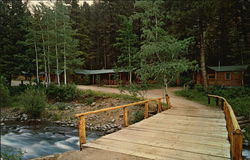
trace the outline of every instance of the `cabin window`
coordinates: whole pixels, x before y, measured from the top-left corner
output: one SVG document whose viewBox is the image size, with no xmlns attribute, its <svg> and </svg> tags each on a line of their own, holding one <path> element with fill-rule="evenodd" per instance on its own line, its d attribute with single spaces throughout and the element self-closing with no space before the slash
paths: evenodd
<svg viewBox="0 0 250 160">
<path fill-rule="evenodd" d="M 208 79 L 215 79 L 215 74 L 208 74 Z"/>
<path fill-rule="evenodd" d="M 227 80 L 231 80 L 231 73 L 229 72 L 227 72 L 225 78 Z"/>
</svg>

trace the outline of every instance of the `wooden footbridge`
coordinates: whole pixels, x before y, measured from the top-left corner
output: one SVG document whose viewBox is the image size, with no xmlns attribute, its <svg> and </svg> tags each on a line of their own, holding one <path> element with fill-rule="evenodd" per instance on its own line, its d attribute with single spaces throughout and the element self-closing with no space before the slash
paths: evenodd
<svg viewBox="0 0 250 160">
<path fill-rule="evenodd" d="M 210 99 L 215 98 L 216 104 L 221 107 L 209 107 L 204 105 L 200 105 L 184 99 L 181 101 L 175 101 L 171 99 L 171 105 L 169 96 L 166 96 L 166 100 L 168 108 L 167 110 L 163 111 L 161 102 L 162 98 L 151 99 L 126 105 L 103 109 L 91 112 L 82 113 L 75 116 L 79 118 L 80 148 L 81 150 L 86 147 L 101 150 L 105 152 L 117 153 L 137 157 L 133 159 L 156 159 L 171 160 L 178 159 L 201 160 L 218 160 L 231 159 L 238 160 L 242 159 L 241 155 L 242 149 L 242 136 L 241 131 L 233 111 L 229 103 L 222 97 L 212 95 L 208 95 L 208 101 L 210 104 Z M 124 124 L 125 128 L 116 132 L 102 137 L 86 144 L 85 121 L 86 115 L 107 111 L 115 109 L 123 109 Z M 137 105 L 139 104 L 145 104 L 145 119 L 140 122 L 129 126 L 128 115 L 128 107 Z M 158 114 L 150 117 L 148 115 L 149 102 L 156 101 Z M 132 159 L 131 157 L 124 159 Z"/>
</svg>

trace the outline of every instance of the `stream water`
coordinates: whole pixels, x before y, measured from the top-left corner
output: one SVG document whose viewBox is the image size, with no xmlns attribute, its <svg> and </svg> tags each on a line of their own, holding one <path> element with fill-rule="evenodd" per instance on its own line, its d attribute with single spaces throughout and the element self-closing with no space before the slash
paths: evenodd
<svg viewBox="0 0 250 160">
<path fill-rule="evenodd" d="M 1 152 L 10 154 L 14 152 L 20 151 L 24 152 L 23 159 L 27 159 L 44 156 L 52 154 L 61 153 L 66 151 L 75 150 L 79 150 L 79 145 L 78 130 L 74 128 L 68 127 L 62 127 L 50 124 L 46 123 L 48 124 L 38 125 L 12 124 L 8 124 L 1 127 Z M 97 133 L 87 133 L 87 141 L 95 139 L 99 137 Z"/>
</svg>

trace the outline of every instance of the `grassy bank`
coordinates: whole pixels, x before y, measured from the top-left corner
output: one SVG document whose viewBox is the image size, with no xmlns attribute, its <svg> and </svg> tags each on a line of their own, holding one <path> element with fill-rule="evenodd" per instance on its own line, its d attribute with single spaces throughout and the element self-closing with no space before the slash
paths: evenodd
<svg viewBox="0 0 250 160">
<path fill-rule="evenodd" d="M 59 102 L 63 102 L 67 103 L 74 102 L 78 102 L 89 105 L 93 103 L 97 99 L 101 97 L 111 98 L 124 100 L 133 102 L 142 100 L 143 99 L 133 96 L 120 94 L 106 93 L 99 92 L 88 90 L 79 90 L 76 86 L 71 84 L 67 85 L 60 85 L 60 86 L 53 84 L 46 87 L 45 85 L 24 85 L 7 87 L 4 83 L 0 83 L 0 101 L 0 107 L 12 107 L 18 109 L 23 113 L 27 113 L 30 117 L 35 118 L 40 118 L 46 110 L 50 110 L 54 103 Z M 59 106 L 60 111 L 63 107 Z"/>
</svg>

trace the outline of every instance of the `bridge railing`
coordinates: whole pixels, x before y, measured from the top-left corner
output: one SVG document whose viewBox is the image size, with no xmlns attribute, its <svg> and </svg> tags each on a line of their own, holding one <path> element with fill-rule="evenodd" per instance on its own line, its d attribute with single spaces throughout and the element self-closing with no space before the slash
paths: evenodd
<svg viewBox="0 0 250 160">
<path fill-rule="evenodd" d="M 215 98 L 216 102 L 216 105 L 221 107 L 221 108 L 224 112 L 225 116 L 227 129 L 228 133 L 228 137 L 230 142 L 230 146 L 231 156 L 233 160 L 241 160 L 242 158 L 242 147 L 243 139 L 242 132 L 235 115 L 233 110 L 231 106 L 224 97 L 219 96 L 215 95 L 208 95 L 208 104 L 210 104 L 210 100 L 211 98 Z"/>
<path fill-rule="evenodd" d="M 128 115 L 128 107 L 129 107 L 141 104 L 145 104 L 144 109 L 144 118 L 148 118 L 149 114 L 148 115 L 149 109 L 149 102 L 154 101 L 157 103 L 157 113 L 161 112 L 163 110 L 161 100 L 164 98 L 153 98 L 155 99 L 151 99 L 137 102 L 119 106 L 111 107 L 93 111 L 83 113 L 75 114 L 75 117 L 79 118 L 79 134 L 80 150 L 82 150 L 82 145 L 85 144 L 86 144 L 86 116 L 93 114 L 119 109 L 123 109 L 123 115 L 124 125 L 126 128 L 129 124 Z M 173 106 L 170 103 L 170 97 L 167 95 L 165 96 L 168 109 L 169 109 Z"/>
</svg>

